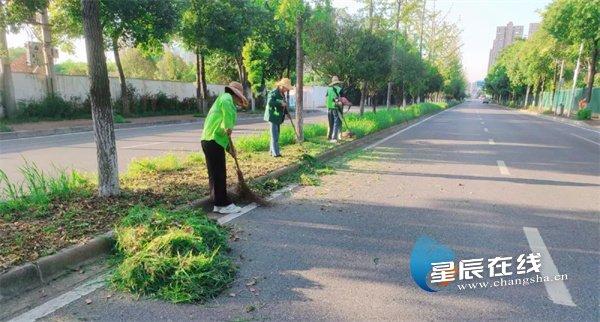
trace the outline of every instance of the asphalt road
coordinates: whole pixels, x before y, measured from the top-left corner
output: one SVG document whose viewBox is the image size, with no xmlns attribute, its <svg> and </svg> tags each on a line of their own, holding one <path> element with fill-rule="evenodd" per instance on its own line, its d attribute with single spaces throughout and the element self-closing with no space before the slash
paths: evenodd
<svg viewBox="0 0 600 322">
<path fill-rule="evenodd" d="M 385 141 L 354 158 L 338 162 L 336 174 L 324 177 L 321 186 L 298 188 L 291 196 L 279 199 L 272 208 L 259 208 L 232 221 L 241 240 L 232 243 L 233 254 L 241 267 L 235 285 L 218 298 L 202 305 L 175 305 L 153 300 L 139 299 L 100 288 L 54 311 L 45 318 L 52 321 L 90 320 L 114 321 L 197 320 L 327 320 L 331 321 L 416 320 L 501 320 L 598 321 L 599 288 L 598 273 L 599 254 L 600 138 L 599 133 L 473 102 L 464 104 L 437 115 Z M 434 294 L 417 288 L 411 277 L 409 267 L 411 252 L 417 238 L 425 235 L 451 248 L 458 259 L 488 258 L 542 252 L 542 275 L 568 274 L 564 281 L 460 290 L 455 282 Z M 481 281 L 498 281 L 499 277 L 489 278 L 486 264 Z M 246 285 L 251 278 L 257 278 L 256 285 Z M 514 274 L 503 279 L 521 277 Z"/>
<path fill-rule="evenodd" d="M 7 140 L 0 141 L 0 169 L 6 172 L 9 178 L 14 181 L 22 181 L 22 176 L 18 169 L 26 162 L 34 163 L 47 173 L 55 173 L 57 169 L 75 169 L 86 172 L 97 172 L 96 148 L 92 131 L 42 137 Z M 196 123 L 163 125 L 116 130 L 118 162 L 120 171 L 124 171 L 132 159 L 137 158 L 156 156 L 171 152 L 176 154 L 200 151 L 200 140 L 203 124 L 201 120 Z M 234 132 L 234 137 L 240 135 L 255 134 L 267 129 L 267 123 L 263 121 L 262 114 L 247 118 L 240 118 Z M 307 123 L 326 122 L 326 114 L 321 111 L 308 113 L 305 120 Z"/>
</svg>

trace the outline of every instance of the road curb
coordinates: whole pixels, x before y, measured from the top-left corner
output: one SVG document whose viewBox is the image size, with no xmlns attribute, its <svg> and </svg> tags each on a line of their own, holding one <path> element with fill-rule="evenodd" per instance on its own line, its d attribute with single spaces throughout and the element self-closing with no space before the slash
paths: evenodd
<svg viewBox="0 0 600 322">
<path fill-rule="evenodd" d="M 114 239 L 112 231 L 96 237 L 84 243 L 71 246 L 62 250 L 55 254 L 43 257 L 36 261 L 27 263 L 11 269 L 0 276 L 0 302 L 45 284 L 57 278 L 71 270 L 75 269 L 89 261 L 97 259 L 110 253 L 114 246 Z"/>
<path fill-rule="evenodd" d="M 5 140 L 29 138 L 42 137 L 56 135 L 60 135 L 76 133 L 89 132 L 93 131 L 93 125 L 81 126 L 68 127 L 44 130 L 31 130 L 8 132 L 0 132 L 0 141 Z M 139 128 L 163 125 L 186 124 L 200 123 L 204 119 L 200 117 L 193 120 L 175 120 L 159 121 L 143 123 L 124 123 L 114 124 L 116 130 L 121 129 L 126 129 Z M 240 117 L 239 120 L 254 119 L 262 119 L 261 114 L 253 114 L 246 117 Z M 307 110 L 306 113 L 315 113 L 321 110 Z"/>
<path fill-rule="evenodd" d="M 55 254 L 43 257 L 36 261 L 23 264 L 13 268 L 0 275 L 0 303 L 8 299 L 45 284 L 84 264 L 105 256 L 111 253 L 115 245 L 114 232 L 111 230 L 84 243 L 71 246 L 62 250 Z M 318 161 L 327 161 L 351 151 L 368 145 L 404 128 L 442 111 L 432 112 L 404 123 L 396 125 L 372 134 L 341 145 L 320 154 L 315 157 Z M 275 170 L 263 176 L 252 179 L 261 182 L 286 175 L 292 173 L 300 168 L 301 163 L 294 163 Z M 175 209 L 181 209 L 189 207 L 206 208 L 210 205 L 210 197 L 205 197 L 189 204 L 181 206 Z"/>
<path fill-rule="evenodd" d="M 600 128 L 592 126 L 588 124 L 583 121 L 562 117 L 555 116 L 551 115 L 546 115 L 539 113 L 531 111 L 520 109 L 509 108 L 509 107 L 497 104 L 493 104 L 499 107 L 509 110 L 513 110 L 517 111 L 522 114 L 529 115 L 544 119 L 551 121 L 578 126 L 590 130 L 599 132 Z"/>
</svg>

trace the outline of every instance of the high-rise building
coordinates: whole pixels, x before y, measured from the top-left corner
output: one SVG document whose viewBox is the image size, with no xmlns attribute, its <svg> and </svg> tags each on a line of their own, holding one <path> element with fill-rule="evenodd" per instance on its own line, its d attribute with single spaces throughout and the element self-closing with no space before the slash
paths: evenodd
<svg viewBox="0 0 600 322">
<path fill-rule="evenodd" d="M 530 23 L 529 25 L 528 34 L 527 38 L 531 38 L 531 37 L 539 28 L 540 27 L 540 23 Z"/>
<path fill-rule="evenodd" d="M 496 32 L 496 36 L 494 40 L 492 48 L 489 55 L 488 70 L 491 68 L 503 49 L 514 42 L 514 40 L 518 39 L 523 38 L 523 34 L 524 26 L 515 26 L 511 21 L 505 26 L 498 26 Z"/>
</svg>

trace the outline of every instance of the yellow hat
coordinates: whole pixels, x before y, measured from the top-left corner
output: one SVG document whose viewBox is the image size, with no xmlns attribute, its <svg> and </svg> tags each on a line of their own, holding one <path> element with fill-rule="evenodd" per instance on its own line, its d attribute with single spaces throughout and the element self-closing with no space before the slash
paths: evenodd
<svg viewBox="0 0 600 322">
<path fill-rule="evenodd" d="M 334 85 L 344 83 L 339 80 L 338 76 L 333 76 L 330 84 L 329 85 L 329 86 L 333 86 Z"/>
<path fill-rule="evenodd" d="M 293 87 L 289 78 L 283 78 L 277 82 L 276 85 L 276 86 L 285 88 L 286 89 L 289 91 L 289 90 L 293 89 Z"/>
</svg>

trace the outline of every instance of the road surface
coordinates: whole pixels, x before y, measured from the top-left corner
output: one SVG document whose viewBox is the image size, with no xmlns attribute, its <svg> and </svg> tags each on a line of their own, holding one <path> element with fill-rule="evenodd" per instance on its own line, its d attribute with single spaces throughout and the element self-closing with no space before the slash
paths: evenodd
<svg viewBox="0 0 600 322">
<path fill-rule="evenodd" d="M 90 320 L 113 321 L 198 320 L 213 321 L 256 320 L 351 321 L 393 320 L 478 320 L 482 319 L 576 321 L 598 321 L 599 295 L 598 267 L 599 255 L 600 138 L 597 132 L 472 102 L 463 104 L 434 116 L 382 142 L 353 159 L 338 163 L 336 174 L 324 177 L 321 186 L 297 188 L 291 196 L 279 199 L 271 208 L 258 208 L 232 221 L 241 239 L 232 243 L 233 255 L 241 266 L 235 284 L 220 297 L 202 305 L 174 305 L 155 300 L 138 299 L 103 288 L 87 286 L 76 290 L 87 294 L 74 300 L 56 301 L 57 307 L 46 305 L 48 321 Z M 416 240 L 424 234 L 454 250 L 456 260 L 507 256 L 515 258 L 521 254 L 542 253 L 541 275 L 567 274 L 560 281 L 459 290 L 456 282 L 433 294 L 419 289 L 412 280 L 409 267 L 411 252 Z M 505 280 L 535 275 L 516 275 L 514 261 Z M 500 281 L 500 277 L 489 278 L 486 264 L 480 282 Z M 256 285 L 246 286 L 250 278 L 257 278 Z"/>
<path fill-rule="evenodd" d="M 22 177 L 18 169 L 26 162 L 32 162 L 48 173 L 56 172 L 56 169 L 75 169 L 87 172 L 97 172 L 96 148 L 92 132 L 77 133 L 31 138 L 26 138 L 0 141 L 0 168 L 14 181 L 21 181 Z M 120 171 L 124 171 L 132 159 L 137 158 L 156 156 L 171 152 L 176 153 L 185 153 L 201 151 L 200 140 L 202 129 L 202 121 L 196 123 L 163 125 L 116 130 L 118 162 Z M 263 121 L 261 114 L 253 117 L 239 119 L 234 132 L 234 136 L 258 133 L 267 129 L 267 123 Z M 321 111 L 308 113 L 305 119 L 306 123 L 326 122 L 326 114 Z"/>
</svg>

